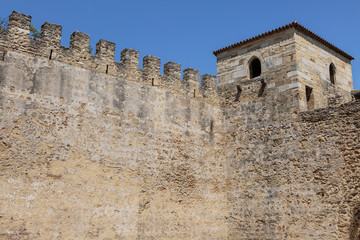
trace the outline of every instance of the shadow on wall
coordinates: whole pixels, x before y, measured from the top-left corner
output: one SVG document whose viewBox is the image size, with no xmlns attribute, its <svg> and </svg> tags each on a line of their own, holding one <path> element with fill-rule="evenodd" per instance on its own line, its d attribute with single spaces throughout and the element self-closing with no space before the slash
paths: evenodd
<svg viewBox="0 0 360 240">
<path fill-rule="evenodd" d="M 360 240 L 360 202 L 354 209 L 354 213 L 352 218 L 351 221 L 350 228 L 350 232 L 349 239 L 352 240 Z"/>
</svg>

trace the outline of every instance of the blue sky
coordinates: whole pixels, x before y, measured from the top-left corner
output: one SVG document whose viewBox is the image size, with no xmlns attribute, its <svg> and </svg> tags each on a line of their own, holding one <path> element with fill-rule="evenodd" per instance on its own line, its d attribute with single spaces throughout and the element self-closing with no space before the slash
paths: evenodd
<svg viewBox="0 0 360 240">
<path fill-rule="evenodd" d="M 44 1 L 30 0 L 14 0 L 2 2 L 0 12 L 0 17 L 7 17 L 14 10 L 33 16 L 32 22 L 38 29 L 46 21 L 62 25 L 63 29 L 62 45 L 68 46 L 71 33 L 76 30 L 90 34 L 91 38 L 91 45 L 95 48 L 96 42 L 100 39 L 108 40 L 116 43 L 116 60 L 119 61 L 121 48 L 133 48 L 140 51 L 140 58 L 146 55 L 154 55 L 161 58 L 162 64 L 171 61 L 180 63 L 183 69 L 190 67 L 200 70 L 200 74 L 210 73 L 216 75 L 216 59 L 212 51 L 287 24 L 295 20 L 341 49 L 356 58 L 352 63 L 354 86 L 355 90 L 360 88 L 360 0 L 299 0 L 295 1 L 271 0 L 244 1 L 226 0 L 219 1 L 209 0 L 204 1 L 188 0 L 144 0 L 116 1 L 104 0 L 100 1 L 68 0 L 57 1 L 49 0 Z"/>
</svg>

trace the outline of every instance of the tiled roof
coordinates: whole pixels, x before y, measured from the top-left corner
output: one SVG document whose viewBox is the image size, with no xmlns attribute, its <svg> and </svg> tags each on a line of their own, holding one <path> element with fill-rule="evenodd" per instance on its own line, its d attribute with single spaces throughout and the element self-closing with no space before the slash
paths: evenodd
<svg viewBox="0 0 360 240">
<path fill-rule="evenodd" d="M 350 55 L 335 46 L 319 36 L 309 30 L 295 21 L 291 23 L 282 27 L 277 28 L 271 31 L 269 31 L 259 35 L 242 41 L 220 49 L 212 52 L 215 56 L 222 52 L 238 47 L 242 46 L 246 44 L 257 40 L 265 37 L 270 36 L 276 33 L 284 31 L 291 28 L 295 28 L 297 30 L 318 41 L 336 52 L 351 60 L 355 59 Z"/>
</svg>

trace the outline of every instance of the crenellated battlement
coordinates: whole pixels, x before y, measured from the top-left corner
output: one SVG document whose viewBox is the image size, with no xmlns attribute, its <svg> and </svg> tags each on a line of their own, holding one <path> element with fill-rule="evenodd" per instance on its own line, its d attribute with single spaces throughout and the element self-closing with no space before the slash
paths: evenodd
<svg viewBox="0 0 360 240">
<path fill-rule="evenodd" d="M 41 57 L 46 59 L 50 62 L 57 61 L 100 73 L 136 82 L 140 82 L 152 86 L 167 88 L 170 90 L 183 92 L 188 95 L 195 98 L 204 97 L 211 99 L 217 97 L 216 88 L 216 77 L 207 77 L 210 75 L 203 75 L 201 79 L 206 79 L 204 84 L 200 89 L 199 82 L 199 71 L 191 68 L 183 70 L 183 79 L 181 79 L 181 65 L 173 62 L 164 63 L 164 74 L 160 74 L 161 62 L 160 58 L 150 55 L 143 57 L 143 66 L 139 69 L 139 52 L 134 49 L 122 49 L 120 62 L 115 61 L 115 43 L 102 39 L 97 42 L 95 55 L 89 54 L 90 44 L 90 35 L 75 30 L 71 35 L 69 47 L 60 46 L 62 35 L 62 26 L 53 23 L 45 22 L 41 27 L 41 35 L 40 39 L 33 39 L 30 35 L 31 16 L 14 11 L 9 18 L 8 30 L 0 34 L 0 49 L 4 54 L 4 59 L 7 51 L 11 51 L 24 54 L 29 54 L 35 57 Z"/>
</svg>

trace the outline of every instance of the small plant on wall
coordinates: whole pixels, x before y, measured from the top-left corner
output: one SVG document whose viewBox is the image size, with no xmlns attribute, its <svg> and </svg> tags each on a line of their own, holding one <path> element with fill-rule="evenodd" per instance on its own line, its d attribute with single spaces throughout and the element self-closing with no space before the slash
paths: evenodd
<svg viewBox="0 0 360 240">
<path fill-rule="evenodd" d="M 31 23 L 30 28 L 30 36 L 34 38 L 35 39 L 40 39 L 41 32 L 33 25 Z"/>
<path fill-rule="evenodd" d="M 8 18 L 4 18 L 0 17 L 0 32 L 2 32 L 2 31 L 7 29 L 8 23 Z"/>
</svg>

